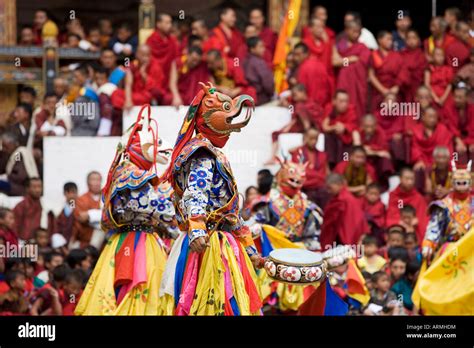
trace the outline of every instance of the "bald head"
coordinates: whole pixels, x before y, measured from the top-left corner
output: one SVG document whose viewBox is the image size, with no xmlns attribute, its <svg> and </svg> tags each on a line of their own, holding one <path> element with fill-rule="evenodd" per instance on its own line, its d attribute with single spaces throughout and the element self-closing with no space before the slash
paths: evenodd
<svg viewBox="0 0 474 348">
<path fill-rule="evenodd" d="M 145 65 L 149 63 L 151 58 L 151 51 L 150 47 L 146 44 L 142 44 L 137 47 L 136 56 L 137 59 L 140 65 Z"/>
</svg>

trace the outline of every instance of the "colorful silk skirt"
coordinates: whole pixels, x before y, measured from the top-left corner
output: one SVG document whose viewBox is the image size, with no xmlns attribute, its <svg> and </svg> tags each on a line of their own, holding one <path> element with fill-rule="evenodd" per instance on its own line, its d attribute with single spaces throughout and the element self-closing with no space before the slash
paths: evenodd
<svg viewBox="0 0 474 348">
<path fill-rule="evenodd" d="M 184 233 L 174 242 L 163 277 L 160 292 L 162 315 L 260 315 L 262 305 L 257 285 L 257 276 L 250 260 L 241 243 L 235 239 L 233 235 L 227 232 L 218 231 L 211 234 L 209 242 L 210 246 L 202 253 L 192 252 L 189 248 L 189 237 Z"/>
<path fill-rule="evenodd" d="M 156 233 L 133 232 L 115 234 L 109 239 L 98 261 L 75 310 L 75 315 L 157 315 L 161 313 L 159 296 L 158 296 L 162 275 L 164 271 L 167 257 L 164 243 Z"/>
<path fill-rule="evenodd" d="M 260 290 L 264 304 L 284 312 L 291 311 L 297 311 L 299 307 L 314 291 L 316 287 L 312 285 L 297 285 L 274 281 L 270 278 L 264 270 L 258 270 L 258 277 Z M 284 232 L 270 225 L 263 225 L 260 237 L 256 244 L 263 257 L 268 257 L 271 251 L 275 249 L 286 248 L 304 248 L 303 243 L 295 243 L 291 241 L 286 237 Z"/>
</svg>

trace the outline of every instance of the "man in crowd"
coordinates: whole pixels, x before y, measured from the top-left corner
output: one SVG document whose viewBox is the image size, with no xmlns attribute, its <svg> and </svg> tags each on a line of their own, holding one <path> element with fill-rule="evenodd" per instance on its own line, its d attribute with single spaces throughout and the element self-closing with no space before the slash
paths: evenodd
<svg viewBox="0 0 474 348">
<path fill-rule="evenodd" d="M 29 241 L 33 237 L 35 230 L 46 225 L 47 221 L 44 221 L 43 212 L 43 208 L 40 199 L 42 195 L 42 180 L 36 177 L 28 179 L 26 183 L 26 194 L 24 199 L 16 205 L 13 210 L 15 217 L 15 231 L 17 231 L 19 239 L 25 242 Z"/>
</svg>

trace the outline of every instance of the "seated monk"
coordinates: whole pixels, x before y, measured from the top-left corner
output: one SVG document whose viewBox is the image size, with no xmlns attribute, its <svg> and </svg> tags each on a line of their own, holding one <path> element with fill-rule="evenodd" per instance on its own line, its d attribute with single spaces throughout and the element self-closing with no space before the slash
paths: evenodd
<svg viewBox="0 0 474 348">
<path fill-rule="evenodd" d="M 389 92 L 385 96 L 383 101 L 375 112 L 374 114 L 377 120 L 378 125 L 383 131 L 388 142 L 391 156 L 395 164 L 402 163 L 407 163 L 409 159 L 408 146 L 408 139 L 405 135 L 406 123 L 407 123 L 406 119 L 411 119 L 411 117 L 403 117 L 397 116 L 393 117 L 397 103 L 397 94 Z"/>
<path fill-rule="evenodd" d="M 137 47 L 136 60 L 132 62 L 129 69 L 126 70 L 125 83 L 124 89 L 116 89 L 111 96 L 112 105 L 116 108 L 123 109 L 129 109 L 135 105 L 151 104 L 155 100 L 161 102 L 165 94 L 163 83 L 164 76 L 159 63 L 151 55 L 150 47 L 144 44 Z"/>
<path fill-rule="evenodd" d="M 428 220 L 427 211 L 427 204 L 425 198 L 415 189 L 415 172 L 410 168 L 403 168 L 400 173 L 400 183 L 396 189 L 390 192 L 386 218 L 386 226 L 401 225 L 400 209 L 407 205 L 411 205 L 416 211 L 416 216 L 418 220 L 419 227 L 417 231 L 417 236 L 418 240 L 423 240 Z"/>
<path fill-rule="evenodd" d="M 375 168 L 381 179 L 385 179 L 384 186 L 387 184 L 386 180 L 394 171 L 390 153 L 389 145 L 383 129 L 378 126 L 376 117 L 371 114 L 366 114 L 361 120 L 360 127 L 353 132 L 353 145 L 362 145 L 367 154 L 369 163 Z"/>
<path fill-rule="evenodd" d="M 352 132 L 357 128 L 357 119 L 354 106 L 350 103 L 349 96 L 345 90 L 338 90 L 335 94 L 332 103 L 327 106 L 325 110 L 325 117 L 322 122 L 322 129 L 325 135 L 325 149 L 328 154 L 328 161 L 331 168 L 343 159 L 343 153 L 347 152 L 352 143 Z"/>
<path fill-rule="evenodd" d="M 171 66 L 173 62 L 179 55 L 179 45 L 177 39 L 171 34 L 172 28 L 172 18 L 169 14 L 161 13 L 157 15 L 157 19 L 155 31 L 148 37 L 146 44 L 150 47 L 153 58 L 158 62 L 162 70 L 164 76 L 163 83 L 163 87 L 167 87 L 170 76 Z"/>
<path fill-rule="evenodd" d="M 426 170 L 425 193 L 426 196 L 429 201 L 442 199 L 448 194 L 451 188 L 451 175 L 450 156 L 450 152 L 448 148 L 444 146 L 436 146 L 433 152 L 433 164 Z"/>
<path fill-rule="evenodd" d="M 432 155 L 436 146 L 446 146 L 451 153 L 453 149 L 452 143 L 453 139 L 452 133 L 446 128 L 446 126 L 438 121 L 438 112 L 432 107 L 428 107 L 422 115 L 421 123 L 414 127 L 411 146 L 411 158 L 417 177 L 417 183 L 416 187 L 422 192 L 424 189 L 424 184 L 426 180 L 425 175 L 426 168 L 432 165 L 433 161 Z"/>
<path fill-rule="evenodd" d="M 468 89 L 466 83 L 459 83 L 454 89 L 453 98 L 452 102 L 447 102 L 443 110 L 444 117 L 442 119 L 443 122 L 454 136 L 455 150 L 458 154 L 458 161 L 463 164 L 468 162 L 468 159 L 474 159 L 474 104 L 468 102 Z"/>
<path fill-rule="evenodd" d="M 306 169 L 306 179 L 302 187 L 302 191 L 307 194 L 308 198 L 323 209 L 326 204 L 329 197 L 325 185 L 325 177 L 330 173 L 327 161 L 327 157 L 326 153 L 317 149 L 316 146 L 320 132 L 318 128 L 314 127 L 310 127 L 304 132 L 303 139 L 303 145 L 291 151 L 292 160 L 296 162 L 301 154 L 307 163 L 308 163 Z"/>
<path fill-rule="evenodd" d="M 432 54 L 435 48 L 440 48 L 444 50 L 454 41 L 454 36 L 447 32 L 448 26 L 447 22 L 445 21 L 443 17 L 438 16 L 431 19 L 430 26 L 430 31 L 432 35 L 425 39 L 423 43 L 424 49 L 428 62 L 432 62 Z"/>
<path fill-rule="evenodd" d="M 203 53 L 201 48 L 194 46 L 192 46 L 187 49 L 187 53 L 177 58 L 171 66 L 171 71 L 169 88 L 172 96 L 171 105 L 175 106 L 186 105 L 190 105 L 194 96 L 202 89 L 198 82 L 208 81 L 210 76 L 209 71 L 205 62 L 202 61 Z"/>
<path fill-rule="evenodd" d="M 251 87 L 245 77 L 243 69 L 238 65 L 234 64 L 233 60 L 224 56 L 217 50 L 209 50 L 206 57 L 207 66 L 215 82 L 215 86 L 218 91 L 227 95 L 233 98 L 241 94 L 246 94 L 252 97 L 256 103 L 257 98 L 256 91 L 253 87 Z"/>
<path fill-rule="evenodd" d="M 333 84 L 331 82 L 330 77 L 324 64 L 314 57 L 310 55 L 309 49 L 307 45 L 303 43 L 298 43 L 293 50 L 293 59 L 297 65 L 296 76 L 297 82 L 304 85 L 310 99 L 315 101 L 324 107 L 330 103 L 333 87 L 332 89 Z"/>
<path fill-rule="evenodd" d="M 321 232 L 320 240 L 321 250 L 328 250 L 328 248 L 334 247 L 333 243 L 342 244 L 348 244 L 353 245 L 358 243 L 362 235 L 369 232 L 369 228 L 362 207 L 362 202 L 351 194 L 348 190 L 344 177 L 336 173 L 330 173 L 326 179 L 326 184 L 329 192 L 332 197 L 327 204 L 323 212 L 324 219 Z"/>
<path fill-rule="evenodd" d="M 367 155 L 365 149 L 361 146 L 353 146 L 350 151 L 348 160 L 343 160 L 337 164 L 333 171 L 343 176 L 347 183 L 349 193 L 350 192 L 357 197 L 363 197 L 366 193 L 367 184 L 368 185 L 376 180 L 376 175 L 374 167 L 367 162 Z"/>
</svg>

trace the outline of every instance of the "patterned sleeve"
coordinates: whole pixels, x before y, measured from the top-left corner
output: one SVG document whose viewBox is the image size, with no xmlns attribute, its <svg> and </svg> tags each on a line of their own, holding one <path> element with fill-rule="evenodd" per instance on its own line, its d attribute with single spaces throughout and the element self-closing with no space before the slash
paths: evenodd
<svg viewBox="0 0 474 348">
<path fill-rule="evenodd" d="M 213 171 L 215 164 L 214 159 L 208 156 L 203 155 L 201 156 L 191 158 L 184 192 L 182 198 L 182 204 L 185 208 L 185 212 L 190 223 L 190 241 L 207 234 L 205 226 L 202 222 L 202 219 L 206 218 L 209 203 L 210 203 L 209 199 L 212 189 Z M 192 223 L 196 221 L 200 221 L 199 223 Z"/>
</svg>

